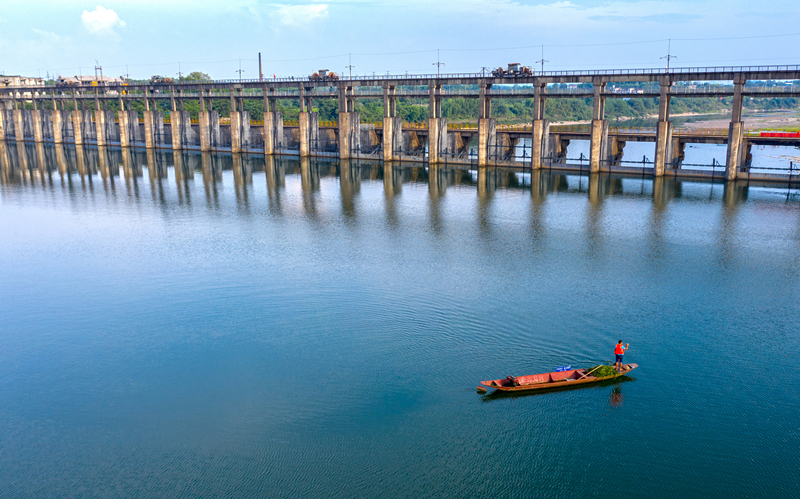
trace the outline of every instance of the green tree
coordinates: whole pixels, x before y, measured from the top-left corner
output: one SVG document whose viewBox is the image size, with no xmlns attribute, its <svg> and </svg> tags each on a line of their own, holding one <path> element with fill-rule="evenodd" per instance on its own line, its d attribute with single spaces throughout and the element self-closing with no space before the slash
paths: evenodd
<svg viewBox="0 0 800 499">
<path fill-rule="evenodd" d="M 197 71 L 195 71 L 188 74 L 184 79 L 190 81 L 210 81 L 211 79 L 209 75 L 205 73 Z"/>
</svg>

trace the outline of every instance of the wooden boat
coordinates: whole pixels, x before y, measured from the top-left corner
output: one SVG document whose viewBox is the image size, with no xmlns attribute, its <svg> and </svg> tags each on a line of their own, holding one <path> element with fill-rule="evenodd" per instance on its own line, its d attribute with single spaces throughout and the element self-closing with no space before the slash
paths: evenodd
<svg viewBox="0 0 800 499">
<path fill-rule="evenodd" d="M 487 387 L 502 391 L 509 392 L 537 390 L 579 385 L 593 383 L 618 377 L 626 374 L 639 366 L 633 362 L 632 364 L 623 364 L 620 372 L 612 376 L 598 377 L 590 373 L 587 376 L 587 369 L 581 369 L 569 370 L 516 377 L 511 377 L 504 379 L 481 381 L 481 384 Z"/>
</svg>

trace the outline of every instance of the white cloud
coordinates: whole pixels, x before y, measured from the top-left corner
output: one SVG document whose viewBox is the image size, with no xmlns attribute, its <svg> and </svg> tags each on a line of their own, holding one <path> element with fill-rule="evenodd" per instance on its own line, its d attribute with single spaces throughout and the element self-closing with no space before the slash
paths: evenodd
<svg viewBox="0 0 800 499">
<path fill-rule="evenodd" d="M 288 5 L 274 4 L 277 9 L 273 14 L 273 17 L 277 17 L 281 24 L 288 26 L 299 26 L 307 24 L 316 20 L 328 17 L 328 6 L 324 4 Z"/>
<path fill-rule="evenodd" d="M 81 16 L 84 27 L 91 33 L 107 32 L 112 30 L 116 27 L 125 27 L 126 23 L 120 19 L 117 13 L 113 10 L 104 8 L 98 5 L 94 11 L 90 11 L 84 10 Z"/>
</svg>

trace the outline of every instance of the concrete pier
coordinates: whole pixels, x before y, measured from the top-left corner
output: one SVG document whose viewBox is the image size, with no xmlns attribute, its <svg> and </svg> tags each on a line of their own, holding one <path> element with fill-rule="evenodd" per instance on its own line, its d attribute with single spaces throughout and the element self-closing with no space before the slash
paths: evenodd
<svg viewBox="0 0 800 499">
<path fill-rule="evenodd" d="M 590 154 L 590 171 L 594 173 L 599 172 L 602 164 L 607 166 L 608 154 L 607 149 L 608 129 L 609 127 L 608 120 L 604 119 L 604 115 L 605 97 L 602 95 L 605 91 L 606 84 L 598 77 L 593 80 L 594 91 L 593 102 L 593 119 L 591 125 Z"/>
<path fill-rule="evenodd" d="M 84 129 L 85 127 L 83 122 L 84 116 L 83 111 L 79 110 L 73 110 L 71 114 L 74 141 L 76 145 L 80 145 L 84 144 Z"/>
<path fill-rule="evenodd" d="M 383 89 L 384 99 L 383 133 L 382 138 L 382 156 L 384 161 L 391 161 L 399 158 L 403 140 L 402 133 L 402 118 L 397 116 L 396 105 L 396 86 L 390 85 L 384 85 Z"/>
<path fill-rule="evenodd" d="M 118 114 L 119 130 L 119 135 L 120 143 L 121 147 L 126 148 L 132 146 L 131 133 L 131 121 L 130 123 L 131 116 L 128 111 L 120 110 Z M 136 124 L 138 127 L 138 119 Z"/>
<path fill-rule="evenodd" d="M 654 176 L 661 177 L 665 174 L 666 166 L 672 164 L 672 145 L 673 123 L 669 120 L 670 98 L 670 91 L 672 84 L 670 77 L 665 77 L 660 83 L 659 112 L 659 120 L 657 125 L 656 138 L 656 144 L 654 166 Z"/>
<path fill-rule="evenodd" d="M 199 124 L 198 128 L 201 151 L 205 152 L 215 150 L 218 148 L 221 142 L 221 135 L 219 121 L 219 115 L 218 111 L 212 111 L 201 111 L 199 114 Z"/>
<path fill-rule="evenodd" d="M 478 126 L 478 166 L 487 166 L 490 162 L 490 158 L 494 158 L 496 155 L 496 119 L 485 118 L 483 119 L 479 119 Z"/>
<path fill-rule="evenodd" d="M 491 157 L 495 153 L 496 145 L 496 120 L 491 118 L 491 98 L 486 94 L 491 87 L 482 80 L 479 84 L 479 109 L 478 132 L 478 166 L 487 166 Z"/>
<path fill-rule="evenodd" d="M 171 127 L 172 145 L 174 150 L 180 150 L 185 149 L 188 144 L 195 144 L 195 136 L 194 131 L 191 126 L 191 117 L 189 111 L 171 111 Z"/>
<path fill-rule="evenodd" d="M 25 111 L 20 109 L 14 109 L 13 113 L 14 125 L 15 137 L 16 141 L 20 142 L 24 141 L 25 137 L 24 115 Z"/>
<path fill-rule="evenodd" d="M 53 139 L 55 144 L 62 144 L 64 141 L 63 133 L 64 127 L 64 111 L 58 110 L 50 111 L 51 115 L 52 126 L 53 134 Z"/>
<path fill-rule="evenodd" d="M 535 170 L 543 168 L 543 158 L 549 157 L 550 153 L 549 148 L 549 120 L 539 119 L 532 122 L 532 139 L 531 162 L 531 168 Z"/>
<path fill-rule="evenodd" d="M 106 135 L 107 130 L 106 123 L 106 113 L 100 110 L 96 110 L 94 114 L 94 121 L 96 133 L 97 145 L 100 146 L 104 146 L 107 144 Z"/>
<path fill-rule="evenodd" d="M 263 131 L 264 151 L 266 155 L 271 155 L 276 154 L 283 144 L 283 116 L 281 112 L 273 111 L 264 114 L 264 124 Z"/>
<path fill-rule="evenodd" d="M 164 131 L 164 126 L 163 111 L 144 111 L 144 119 L 145 145 L 147 149 L 152 149 L 158 146 L 163 141 Z"/>
<path fill-rule="evenodd" d="M 442 103 L 442 85 L 437 81 L 430 81 L 428 86 L 429 90 L 429 109 L 428 142 L 428 158 L 429 164 L 435 164 L 441 161 L 443 155 L 448 150 L 447 129 L 447 120 L 442 117 L 441 105 Z"/>
<path fill-rule="evenodd" d="M 348 112 L 342 112 L 338 114 L 339 157 L 342 159 L 348 159 L 353 157 L 361 151 L 360 114 L 361 113 L 353 111 Z"/>
<path fill-rule="evenodd" d="M 742 119 L 743 97 L 742 93 L 744 84 L 747 82 L 742 75 L 738 75 L 734 80 L 734 93 L 732 107 L 731 122 L 729 126 L 728 142 L 726 156 L 726 167 L 725 176 L 727 180 L 735 180 L 739 169 L 743 162 L 744 126 Z"/>
<path fill-rule="evenodd" d="M 313 150 L 317 149 L 319 137 L 318 113 L 305 111 L 307 112 L 300 112 L 298 121 L 299 125 L 299 130 L 300 148 L 299 152 L 301 157 L 306 157 L 310 156 Z"/>
<path fill-rule="evenodd" d="M 33 130 L 33 138 L 36 143 L 41 143 L 44 141 L 43 126 L 44 126 L 43 121 L 45 118 L 49 119 L 49 116 L 43 111 L 38 110 L 30 111 L 31 115 L 31 122 Z"/>
<path fill-rule="evenodd" d="M 440 162 L 447 149 L 448 142 L 447 137 L 447 122 L 446 118 L 430 118 L 428 128 L 428 159 L 429 163 L 434 164 Z"/>
<path fill-rule="evenodd" d="M 237 153 L 242 152 L 242 150 L 249 146 L 250 140 L 250 119 L 249 112 L 245 111 L 234 111 L 230 113 L 230 124 L 231 146 L 232 152 Z"/>
</svg>

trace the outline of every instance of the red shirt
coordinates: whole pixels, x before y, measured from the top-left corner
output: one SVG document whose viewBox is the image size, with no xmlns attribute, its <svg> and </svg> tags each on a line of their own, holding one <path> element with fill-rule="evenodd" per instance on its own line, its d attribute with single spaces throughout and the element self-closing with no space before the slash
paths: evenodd
<svg viewBox="0 0 800 499">
<path fill-rule="evenodd" d="M 622 344 L 617 344 L 615 350 L 615 354 L 619 354 L 620 355 L 624 354 L 624 349 Z"/>
</svg>

